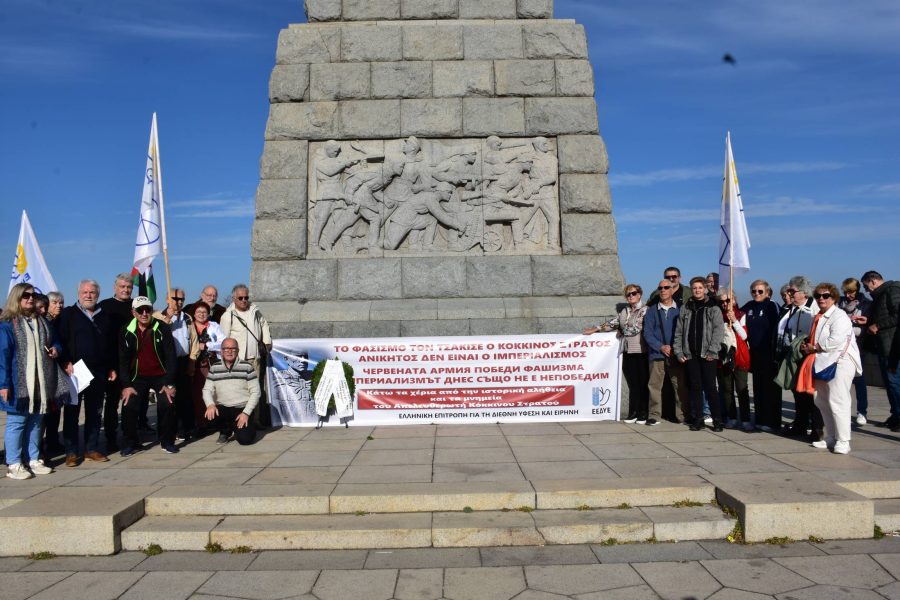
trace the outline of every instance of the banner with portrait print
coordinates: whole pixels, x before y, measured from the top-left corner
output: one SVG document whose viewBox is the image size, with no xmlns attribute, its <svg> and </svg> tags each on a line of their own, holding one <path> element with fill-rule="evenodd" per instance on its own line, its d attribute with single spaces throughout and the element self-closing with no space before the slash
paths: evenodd
<svg viewBox="0 0 900 600">
<path fill-rule="evenodd" d="M 336 358 L 352 367 L 355 387 L 351 425 L 446 424 L 605 420 L 618 419 L 621 398 L 619 342 L 613 332 L 590 335 L 550 335 L 345 339 L 275 339 L 268 369 L 268 379 L 273 425 L 308 426 L 320 422 L 311 387 L 313 369 L 321 361 Z M 337 425 L 348 419 L 329 418 L 328 425 Z"/>
</svg>

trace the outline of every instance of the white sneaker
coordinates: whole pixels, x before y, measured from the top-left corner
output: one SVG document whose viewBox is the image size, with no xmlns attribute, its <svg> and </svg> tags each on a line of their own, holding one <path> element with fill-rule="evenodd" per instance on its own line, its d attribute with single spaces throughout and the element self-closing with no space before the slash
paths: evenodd
<svg viewBox="0 0 900 600">
<path fill-rule="evenodd" d="M 39 460 L 34 460 L 29 463 L 29 468 L 34 475 L 45 475 L 53 473 L 55 471 L 50 467 L 46 466 L 42 460 L 38 459 Z"/>
<path fill-rule="evenodd" d="M 636 422 L 637 420 L 636 416 L 635 418 L 628 418 L 624 419 L 624 423 L 628 424 L 632 424 Z"/>
<path fill-rule="evenodd" d="M 32 478 L 34 475 L 20 463 L 9 465 L 6 476 L 12 479 L 19 480 L 26 480 Z"/>
<path fill-rule="evenodd" d="M 713 424 L 713 420 L 711 416 L 705 416 L 704 419 L 704 424 L 708 425 L 712 425 Z"/>
<path fill-rule="evenodd" d="M 855 420 L 858 426 L 862 426 L 866 425 L 867 421 L 866 415 L 862 414 L 858 414 Z"/>
<path fill-rule="evenodd" d="M 826 441 L 824 440 L 818 440 L 817 441 L 813 441 L 810 445 L 815 448 L 820 449 L 827 449 L 828 445 Z"/>
<path fill-rule="evenodd" d="M 848 441 L 837 441 L 834 446 L 833 452 L 837 454 L 849 454 L 851 449 Z"/>
<path fill-rule="evenodd" d="M 647 419 L 645 418 L 638 418 L 635 423 L 641 425 L 645 425 L 647 421 Z"/>
</svg>

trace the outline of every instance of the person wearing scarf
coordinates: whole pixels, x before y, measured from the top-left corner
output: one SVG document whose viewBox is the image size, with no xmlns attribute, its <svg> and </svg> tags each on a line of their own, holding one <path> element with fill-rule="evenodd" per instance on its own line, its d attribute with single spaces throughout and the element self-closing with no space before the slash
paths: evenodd
<svg viewBox="0 0 900 600">
<path fill-rule="evenodd" d="M 798 375 L 797 389 L 804 393 L 815 394 L 815 403 L 821 413 L 824 426 L 824 439 L 813 441 L 811 445 L 816 448 L 832 450 L 835 454 L 848 454 L 850 450 L 851 425 L 850 420 L 851 394 L 850 387 L 854 377 L 861 373 L 861 359 L 850 319 L 845 312 L 835 305 L 839 296 L 836 285 L 824 282 L 815 287 L 813 296 L 819 308 L 819 312 L 813 321 L 808 339 L 801 345 L 800 350 L 805 356 Z M 828 380 L 815 376 L 829 370 L 833 365 L 834 375 Z"/>
<path fill-rule="evenodd" d="M 35 289 L 30 284 L 15 284 L 10 292 L 0 320 L 0 408 L 7 412 L 5 434 L 6 459 L 8 463 L 7 477 L 19 480 L 28 479 L 36 475 L 45 475 L 53 472 L 39 457 L 41 425 L 43 416 L 54 406 L 61 406 L 70 393 L 68 383 L 56 361 L 61 349 L 49 322 L 35 312 Z"/>
</svg>

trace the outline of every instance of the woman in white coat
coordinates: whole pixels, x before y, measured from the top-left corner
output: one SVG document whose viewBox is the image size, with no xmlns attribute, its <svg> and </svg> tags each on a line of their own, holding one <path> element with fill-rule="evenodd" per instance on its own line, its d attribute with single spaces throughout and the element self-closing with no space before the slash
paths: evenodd
<svg viewBox="0 0 900 600">
<path fill-rule="evenodd" d="M 851 421 L 851 388 L 854 377 L 861 373 L 861 360 L 853 329 L 853 325 L 846 313 L 835 305 L 840 296 L 836 286 L 831 283 L 821 283 L 815 288 L 813 296 L 820 311 L 813 326 L 814 338 L 801 346 L 801 352 L 813 356 L 813 382 L 815 389 L 815 403 L 822 415 L 824 423 L 825 439 L 811 443 L 814 447 L 831 449 L 838 454 L 850 453 Z M 821 373 L 836 364 L 834 377 L 827 381 L 815 377 L 815 373 Z"/>
</svg>

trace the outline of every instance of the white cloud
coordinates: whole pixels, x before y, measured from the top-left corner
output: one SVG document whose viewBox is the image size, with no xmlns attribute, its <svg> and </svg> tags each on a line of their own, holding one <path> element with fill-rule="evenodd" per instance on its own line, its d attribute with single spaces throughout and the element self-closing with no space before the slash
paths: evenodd
<svg viewBox="0 0 900 600">
<path fill-rule="evenodd" d="M 610 185 L 619 186 L 647 186 L 662 183 L 666 183 L 699 180 L 722 177 L 723 171 L 723 166 L 707 165 L 708 166 L 664 169 L 640 173 L 609 174 Z M 845 168 L 850 165 L 838 162 L 823 161 L 817 162 L 745 163 L 737 163 L 738 174 L 799 173 L 837 170 Z"/>
<path fill-rule="evenodd" d="M 855 213 L 859 211 L 859 206 L 854 203 L 826 203 L 807 198 L 796 198 L 785 196 L 766 202 L 753 202 L 745 204 L 745 211 L 748 219 L 765 218 L 778 218 L 792 216 L 806 216 L 813 218 L 839 214 Z M 718 223 L 720 219 L 719 207 L 706 209 L 684 209 L 680 208 L 673 210 L 645 209 L 634 210 L 624 209 L 616 211 L 616 221 L 620 224 L 638 223 L 645 224 L 662 224 L 675 225 L 699 222 Z M 690 204 L 689 200 L 680 205 Z"/>
<path fill-rule="evenodd" d="M 853 191 L 860 195 L 884 197 L 889 197 L 893 198 L 900 197 L 900 183 L 889 183 L 885 184 L 868 184 L 859 186 Z"/>
<path fill-rule="evenodd" d="M 95 23 L 95 28 L 99 31 L 133 37 L 161 40 L 176 41 L 211 42 L 218 42 L 237 41 L 258 38 L 257 34 L 210 26 L 205 27 L 161 22 L 154 23 L 144 22 L 138 23 L 120 20 L 104 19 Z"/>
<path fill-rule="evenodd" d="M 209 197 L 190 200 L 181 200 L 167 203 L 167 223 L 168 217 L 183 218 L 244 218 L 253 217 L 255 213 L 254 199 L 245 197 L 239 198 L 223 195 L 213 195 Z"/>
</svg>

